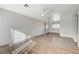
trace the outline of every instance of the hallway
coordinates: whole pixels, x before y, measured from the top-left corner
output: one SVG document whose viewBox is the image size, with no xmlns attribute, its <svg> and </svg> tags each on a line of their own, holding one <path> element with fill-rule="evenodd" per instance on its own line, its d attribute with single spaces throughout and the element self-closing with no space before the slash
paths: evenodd
<svg viewBox="0 0 79 59">
<path fill-rule="evenodd" d="M 33 47 L 29 53 L 30 54 L 73 54 L 71 53 L 75 54 L 79 53 L 79 51 L 77 47 L 77 43 L 74 42 L 73 39 L 69 38 L 61 37 L 58 35 L 60 34 L 50 33 L 46 35 L 43 35 L 32 38 L 34 40 L 38 43 L 34 48 Z"/>
</svg>

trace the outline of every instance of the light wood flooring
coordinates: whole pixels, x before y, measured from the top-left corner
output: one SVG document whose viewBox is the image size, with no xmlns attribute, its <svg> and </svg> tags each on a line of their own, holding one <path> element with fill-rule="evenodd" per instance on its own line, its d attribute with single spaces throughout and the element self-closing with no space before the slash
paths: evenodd
<svg viewBox="0 0 79 59">
<path fill-rule="evenodd" d="M 60 37 L 59 34 L 57 34 L 53 33 L 53 35 L 51 32 L 50 34 L 38 36 L 33 38 L 32 39 L 37 42 L 37 45 L 30 50 L 29 53 L 30 54 L 78 54 L 79 52 L 79 50 L 77 46 L 77 43 L 74 42 L 73 39 L 70 38 Z"/>
<path fill-rule="evenodd" d="M 77 43 L 74 42 L 72 38 L 60 37 L 59 34 L 53 33 L 49 33 L 49 34 L 37 36 L 32 38 L 30 38 L 38 43 L 27 53 L 30 54 L 79 54 L 79 48 L 77 47 Z M 27 41 L 23 41 L 23 42 L 18 43 L 12 46 L 11 48 L 7 46 L 0 47 L 0 54 L 4 54 L 7 53 L 5 54 L 11 53 L 11 52 L 25 43 L 27 43 Z M 26 52 L 25 51 L 25 53 L 26 53 Z"/>
</svg>

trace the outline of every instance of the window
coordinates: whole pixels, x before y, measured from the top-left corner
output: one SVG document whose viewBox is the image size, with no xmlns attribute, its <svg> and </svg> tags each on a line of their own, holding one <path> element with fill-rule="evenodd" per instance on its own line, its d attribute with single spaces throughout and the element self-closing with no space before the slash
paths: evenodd
<svg viewBox="0 0 79 59">
<path fill-rule="evenodd" d="M 52 28 L 60 28 L 60 24 L 52 24 Z"/>
<path fill-rule="evenodd" d="M 60 28 L 60 14 L 56 13 L 54 15 L 53 13 L 52 23 L 53 21 L 52 25 L 52 28 Z"/>
<path fill-rule="evenodd" d="M 26 35 L 23 33 L 17 30 L 11 29 L 12 37 L 13 41 L 16 42 L 22 41 L 26 39 Z"/>
<path fill-rule="evenodd" d="M 60 21 L 60 14 L 53 14 L 53 19 L 51 20 L 56 21 Z"/>
</svg>

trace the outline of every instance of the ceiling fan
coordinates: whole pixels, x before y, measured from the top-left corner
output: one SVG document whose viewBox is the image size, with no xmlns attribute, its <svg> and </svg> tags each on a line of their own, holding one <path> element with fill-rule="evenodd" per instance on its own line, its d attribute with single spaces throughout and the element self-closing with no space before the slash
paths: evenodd
<svg viewBox="0 0 79 59">
<path fill-rule="evenodd" d="M 44 9 L 42 14 L 40 15 L 43 17 L 50 13 L 52 10 L 53 9 L 47 8 L 49 9 Z"/>
</svg>

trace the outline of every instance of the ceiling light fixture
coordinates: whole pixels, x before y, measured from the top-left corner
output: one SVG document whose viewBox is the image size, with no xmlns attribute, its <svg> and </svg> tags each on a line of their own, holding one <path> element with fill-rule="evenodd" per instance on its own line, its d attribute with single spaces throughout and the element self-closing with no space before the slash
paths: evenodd
<svg viewBox="0 0 79 59">
<path fill-rule="evenodd" d="M 43 17 L 46 15 L 42 14 L 40 15 Z"/>
</svg>

